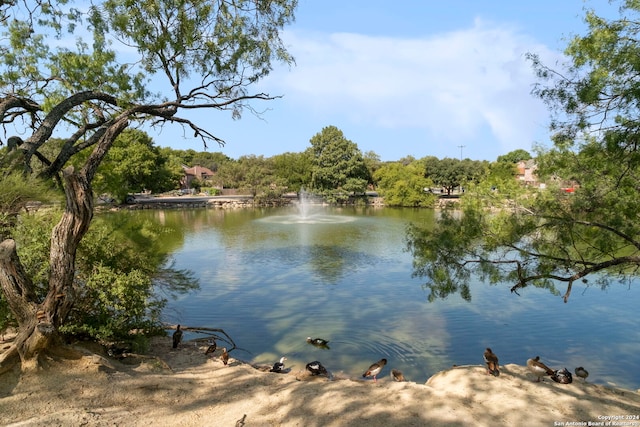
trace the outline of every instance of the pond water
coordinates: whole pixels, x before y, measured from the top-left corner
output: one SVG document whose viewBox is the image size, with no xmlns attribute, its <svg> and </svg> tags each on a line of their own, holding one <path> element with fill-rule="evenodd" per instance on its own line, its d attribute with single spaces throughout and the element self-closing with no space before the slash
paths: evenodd
<svg viewBox="0 0 640 427">
<path fill-rule="evenodd" d="M 356 208 L 330 208 L 302 213 L 294 208 L 227 210 L 201 209 L 132 212 L 179 230 L 172 257 L 176 268 L 192 270 L 200 281 L 201 289 L 170 302 L 165 321 L 186 325 L 223 328 L 243 350 L 236 350 L 231 356 L 254 363 L 271 364 L 285 354 L 289 368 L 302 369 L 306 363 L 317 359 L 335 374 L 359 378 L 369 365 L 383 357 L 389 361 L 382 377 L 393 368 L 400 369 L 408 380 L 423 383 L 433 374 L 454 365 L 482 364 L 482 352 L 489 345 L 499 357 L 501 364 L 513 363 L 524 365 L 528 357 L 540 355 L 543 362 L 554 368 L 584 366 L 590 373 L 589 382 L 640 389 L 640 335 L 637 311 L 640 300 L 639 284 L 614 285 L 604 291 L 597 287 L 575 287 L 568 304 L 544 289 L 524 289 L 519 296 L 509 293 L 510 284 L 492 286 L 478 282 L 471 284 L 472 302 L 466 302 L 456 295 L 430 303 L 421 278 L 412 278 L 412 256 L 405 249 L 405 227 L 411 221 L 433 221 L 434 212 L 426 209 Z M 319 349 L 305 342 L 308 336 L 328 339 L 330 349 Z"/>
</svg>

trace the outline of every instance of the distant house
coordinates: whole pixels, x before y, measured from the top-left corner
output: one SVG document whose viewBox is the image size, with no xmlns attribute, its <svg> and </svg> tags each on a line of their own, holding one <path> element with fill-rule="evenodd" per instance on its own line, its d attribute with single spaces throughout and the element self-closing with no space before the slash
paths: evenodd
<svg viewBox="0 0 640 427">
<path fill-rule="evenodd" d="M 516 165 L 518 171 L 517 175 L 517 179 L 523 184 L 529 186 L 539 186 L 539 182 L 536 174 L 537 166 L 534 159 L 532 159 L 519 161 Z"/>
<path fill-rule="evenodd" d="M 197 165 L 196 166 L 190 167 L 183 166 L 184 171 L 184 175 L 181 181 L 181 188 L 186 189 L 191 188 L 191 184 L 194 179 L 198 180 L 202 183 L 210 183 L 215 175 L 215 173 L 208 168 Z"/>
</svg>

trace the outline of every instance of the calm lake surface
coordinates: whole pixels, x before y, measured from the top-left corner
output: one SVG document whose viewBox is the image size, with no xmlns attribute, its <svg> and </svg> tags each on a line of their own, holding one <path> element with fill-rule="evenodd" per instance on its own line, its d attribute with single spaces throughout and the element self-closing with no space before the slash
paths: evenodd
<svg viewBox="0 0 640 427">
<path fill-rule="evenodd" d="M 640 300 L 640 283 L 613 285 L 604 291 L 597 287 L 575 286 L 568 304 L 547 291 L 532 288 L 523 290 L 520 297 L 509 292 L 510 283 L 492 286 L 478 282 L 472 285 L 472 302 L 466 302 L 456 295 L 429 304 L 421 278 L 412 278 L 412 256 L 405 251 L 405 226 L 412 221 L 433 221 L 433 210 L 377 208 L 316 208 L 303 216 L 296 207 L 284 208 L 231 210 L 199 209 L 125 212 L 118 214 L 141 215 L 176 231 L 172 259 L 176 268 L 189 269 L 199 278 L 201 289 L 170 302 L 165 321 L 184 325 L 223 328 L 244 351 L 236 350 L 231 356 L 254 363 L 271 364 L 286 354 L 288 368 L 303 369 L 306 363 L 318 359 L 334 374 L 359 378 L 370 364 L 384 357 L 390 362 L 380 376 L 388 375 L 391 368 L 400 369 L 408 380 L 422 383 L 435 373 L 454 365 L 482 364 L 482 352 L 489 345 L 500 358 L 500 364 L 525 364 L 528 357 L 538 356 L 553 369 L 583 366 L 590 372 L 589 382 L 615 385 L 635 390 L 640 388 L 640 332 L 637 312 Z M 328 338 L 330 349 L 320 349 L 305 343 L 306 336 Z"/>
</svg>

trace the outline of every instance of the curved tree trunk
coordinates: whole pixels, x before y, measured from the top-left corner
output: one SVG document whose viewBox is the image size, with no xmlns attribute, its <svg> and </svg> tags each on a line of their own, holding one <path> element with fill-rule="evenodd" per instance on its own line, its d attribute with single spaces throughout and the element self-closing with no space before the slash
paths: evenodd
<svg viewBox="0 0 640 427">
<path fill-rule="evenodd" d="M 40 356 L 54 345 L 59 338 L 58 328 L 63 325 L 73 307 L 76 298 L 75 277 L 76 252 L 80 242 L 88 230 L 93 216 L 94 203 L 91 182 L 99 165 L 117 137 L 128 125 L 128 115 L 133 112 L 126 112 L 103 126 L 104 130 L 99 133 L 99 141 L 81 169 L 76 172 L 72 166 L 62 171 L 63 184 L 65 195 L 65 209 L 59 223 L 52 229 L 50 251 L 50 269 L 48 291 L 43 300 L 39 298 L 33 283 L 26 273 L 17 254 L 15 240 L 8 239 L 0 243 L 0 286 L 18 323 L 18 334 L 11 348 L 0 356 L 0 372 L 6 369 L 10 361 L 19 354 L 22 365 L 22 371 L 29 370 L 39 366 L 41 360 Z M 47 175 L 57 174 L 57 170 L 48 170 Z"/>
<path fill-rule="evenodd" d="M 72 308 L 75 297 L 74 279 L 76 254 L 79 243 L 88 230 L 93 214 L 93 197 L 90 183 L 82 173 L 78 174 L 71 168 L 64 171 L 64 186 L 66 198 L 66 207 L 61 219 L 52 231 L 50 251 L 50 269 L 48 293 L 43 300 L 39 300 L 34 285 L 25 272 L 16 250 L 16 243 L 11 238 L 0 243 L 0 284 L 8 303 L 18 322 L 18 334 L 11 348 L 0 357 L 0 368 L 18 353 L 21 359 L 23 371 L 38 367 L 41 353 L 49 347 L 58 337 L 58 328 L 63 324 Z"/>
</svg>

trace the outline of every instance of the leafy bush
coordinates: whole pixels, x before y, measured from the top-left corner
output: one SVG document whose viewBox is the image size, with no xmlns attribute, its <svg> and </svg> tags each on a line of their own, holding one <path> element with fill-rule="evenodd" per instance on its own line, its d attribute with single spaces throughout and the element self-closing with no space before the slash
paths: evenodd
<svg viewBox="0 0 640 427">
<path fill-rule="evenodd" d="M 134 340 L 141 336 L 162 333 L 160 317 L 168 299 L 158 291 L 160 286 L 174 293 L 186 292 L 197 287 L 197 283 L 189 272 L 165 267 L 167 254 L 158 243 L 162 235 L 171 231 L 148 221 L 142 221 L 131 215 L 119 215 L 116 223 L 114 217 L 100 216 L 94 219 L 90 229 L 79 248 L 76 267 L 76 302 L 67 320 L 60 329 L 63 333 L 77 338 L 103 341 Z M 58 217 L 49 212 L 45 215 L 23 215 L 15 234 L 19 237 L 19 254 L 27 272 L 35 278 L 37 287 L 43 296 L 47 289 L 49 241 L 50 230 Z M 0 316 L 2 312 L 2 304 L 0 300 Z"/>
</svg>

